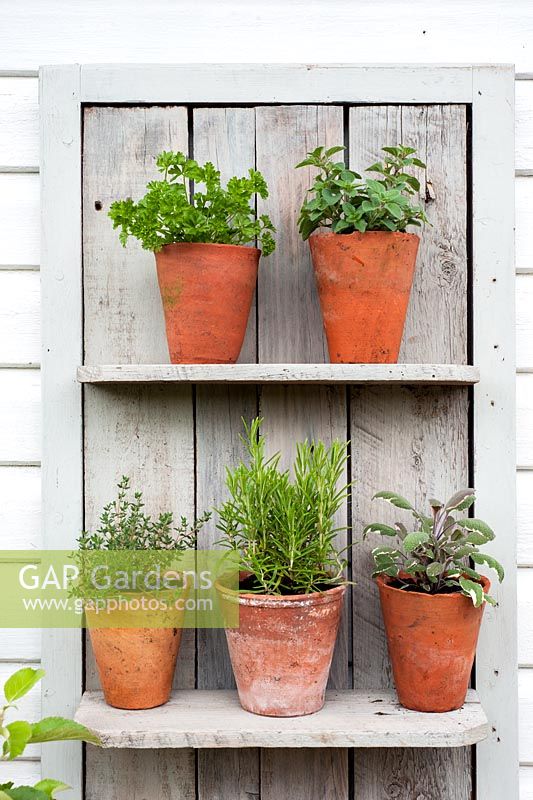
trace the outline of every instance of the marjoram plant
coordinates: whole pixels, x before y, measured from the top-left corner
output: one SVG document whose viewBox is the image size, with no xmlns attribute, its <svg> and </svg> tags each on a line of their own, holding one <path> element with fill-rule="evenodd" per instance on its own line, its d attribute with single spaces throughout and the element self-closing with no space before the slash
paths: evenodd
<svg viewBox="0 0 533 800">
<path fill-rule="evenodd" d="M 396 547 L 384 546 L 375 547 L 372 553 L 375 564 L 373 576 L 386 575 L 395 580 L 395 585 L 404 590 L 437 594 L 457 591 L 470 598 L 477 608 L 486 601 L 494 606 L 495 600 L 483 591 L 480 574 L 469 565 L 483 564 L 496 571 L 500 583 L 504 576 L 503 568 L 494 557 L 479 551 L 479 547 L 493 540 L 494 534 L 490 527 L 480 519 L 466 517 L 464 514 L 476 500 L 473 488 L 456 492 L 446 503 L 430 499 L 431 515 L 427 516 L 418 511 L 402 496 L 388 491 L 378 492 L 373 498 L 383 499 L 397 508 L 410 511 L 416 523 L 408 527 L 399 521 L 393 526 L 380 523 L 372 523 L 366 526 L 363 533 L 364 537 L 371 533 L 378 533 L 384 536 L 397 538 L 400 544 Z"/>
<path fill-rule="evenodd" d="M 27 667 L 17 671 L 7 679 L 4 685 L 5 704 L 0 709 L 0 737 L 3 741 L 2 752 L 2 760 L 12 760 L 23 754 L 26 747 L 30 744 L 72 740 L 83 741 L 97 745 L 101 744 L 100 739 L 83 725 L 61 717 L 49 717 L 33 723 L 21 720 L 7 722 L 6 718 L 11 710 L 16 708 L 15 703 L 27 694 L 41 679 L 45 674 L 43 670 Z M 32 786 L 23 786 L 15 787 L 12 782 L 0 783 L 0 800 L 49 800 L 56 797 L 56 793 L 71 788 L 60 781 L 51 779 L 44 779 Z"/>
<path fill-rule="evenodd" d="M 266 257 L 276 248 L 272 234 L 275 229 L 269 217 L 263 213 L 257 219 L 251 201 L 257 195 L 264 199 L 268 197 L 267 183 L 260 172 L 250 168 L 247 178 L 231 177 L 225 189 L 221 185 L 220 173 L 210 161 L 201 166 L 181 152 L 163 152 L 156 158 L 156 165 L 164 178 L 148 182 L 146 195 L 136 203 L 130 198 L 113 202 L 109 212 L 114 228 L 120 228 L 120 240 L 124 247 L 130 235 L 138 239 L 144 249 L 158 252 L 164 245 L 183 242 L 212 243 L 242 245 L 256 241 Z"/>
<path fill-rule="evenodd" d="M 405 232 L 408 225 L 419 226 L 428 220 L 421 206 L 413 202 L 413 197 L 420 191 L 418 178 L 406 171 L 415 167 L 425 170 L 425 164 L 416 157 L 414 148 L 399 145 L 382 148 L 386 155 L 383 162 L 375 162 L 364 171 L 380 176 L 362 178 L 360 174 L 347 168 L 344 161 L 334 162 L 333 156 L 346 148 L 342 146 L 335 146 L 328 149 L 322 146 L 307 154 L 307 158 L 298 164 L 297 168 L 310 166 L 318 168 L 319 172 L 301 209 L 299 220 L 299 229 L 304 241 L 319 227 L 330 228 L 334 233 L 345 234 L 356 232 L 375 231 Z"/>
<path fill-rule="evenodd" d="M 336 535 L 342 529 L 334 525 L 334 516 L 346 498 L 349 485 L 340 485 L 347 456 L 347 444 L 335 440 L 328 448 L 321 442 L 305 442 L 298 444 L 292 479 L 288 470 L 279 470 L 280 452 L 268 458 L 265 454 L 265 437 L 259 432 L 262 420 L 257 418 L 249 426 L 245 424 L 245 436 L 241 437 L 249 457 L 247 464 L 241 462 L 236 468 L 227 470 L 227 487 L 231 498 L 218 509 L 219 520 L 217 527 L 224 533 L 221 543 L 237 552 L 240 556 L 241 570 L 254 576 L 250 591 L 273 595 L 307 593 L 320 591 L 342 582 L 346 563 L 336 544 Z"/>
</svg>

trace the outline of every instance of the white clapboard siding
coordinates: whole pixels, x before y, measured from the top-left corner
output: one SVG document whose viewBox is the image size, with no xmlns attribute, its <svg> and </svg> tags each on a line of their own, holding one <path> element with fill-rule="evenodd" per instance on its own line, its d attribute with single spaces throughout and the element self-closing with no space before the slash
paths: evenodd
<svg viewBox="0 0 533 800">
<path fill-rule="evenodd" d="M 524 269 L 533 270 L 533 177 L 517 177 L 515 184 L 515 193 L 516 237 L 515 241 L 516 247 L 516 266 L 518 270 Z"/>
<path fill-rule="evenodd" d="M 28 662 L 31 667 L 33 663 L 39 661 L 41 656 L 41 629 L 26 629 L 1 629 L 0 636 L 0 662 L 9 661 L 19 661 Z M 4 549 L 4 544 L 0 541 L 0 549 Z"/>
<path fill-rule="evenodd" d="M 515 139 L 515 168 L 533 170 L 533 81 L 518 81 L 516 84 L 515 95 L 515 116 L 516 120 Z"/>
<path fill-rule="evenodd" d="M 517 508 L 518 542 L 517 546 L 518 564 L 527 565 L 533 565 L 533 471 L 523 471 L 517 473 Z"/>
<path fill-rule="evenodd" d="M 519 731 L 520 735 L 519 756 L 521 763 L 533 765 L 533 669 L 520 669 L 518 676 L 519 710 Z"/>
<path fill-rule="evenodd" d="M 517 462 L 519 466 L 533 467 L 533 374 L 521 374 L 517 376 Z"/>
<path fill-rule="evenodd" d="M 17 786 L 29 785 L 31 786 L 38 782 L 41 778 L 40 760 L 34 758 L 30 759 L 21 759 L 11 762 L 0 762 L 0 783 L 5 783 L 11 781 Z"/>
<path fill-rule="evenodd" d="M 18 270 L 8 271 L 0 270 L 0 365 L 36 363 L 40 363 L 40 276 L 38 271 L 22 271 Z"/>
<path fill-rule="evenodd" d="M 257 0 L 203 3 L 187 0 L 177 3 L 159 0 L 148 3 L 133 3 L 129 0 L 92 0 L 82 5 L 68 0 L 25 0 L 9 6 L 9 34 L 2 43 L 0 68 L 35 69 L 41 64 L 104 62 L 224 62 L 337 62 L 341 61 L 492 62 L 516 63 L 518 71 L 531 69 L 533 62 L 533 22 L 530 4 L 525 0 L 515 0 L 505 5 L 505 14 L 498 0 L 472 0 L 468 3 L 429 3 L 425 0 L 414 0 L 402 6 L 402 13 L 396 13 L 397 6 L 389 0 L 366 0 L 356 3 L 334 0 L 320 2 L 305 0 Z M 354 36 L 358 37 L 354 53 Z"/>
<path fill-rule="evenodd" d="M 40 375 L 38 370 L 10 369 L 1 369 L 0 374 L 0 463 L 7 463 L 34 462 L 39 461 L 41 452 L 40 431 Z"/>
<path fill-rule="evenodd" d="M 516 329 L 517 351 L 517 368 L 533 368 L 533 274 L 530 275 L 518 275 L 516 281 Z M 533 228 L 531 234 L 533 237 Z"/>
<path fill-rule="evenodd" d="M 42 547 L 41 524 L 41 472 L 39 467 L 6 467 L 0 467 L 0 549 L 38 549 Z"/>
<path fill-rule="evenodd" d="M 533 800 L 533 767 L 524 766 L 520 768 L 520 800 Z"/>
<path fill-rule="evenodd" d="M 0 167 L 34 167 L 38 166 L 39 150 L 39 119 L 38 96 L 38 80 L 34 78 L 0 78 Z"/>
<path fill-rule="evenodd" d="M 518 570 L 517 583 L 518 613 L 518 661 L 521 666 L 533 667 L 533 568 L 521 568 Z"/>
<path fill-rule="evenodd" d="M 0 174 L 0 265 L 31 265 L 39 263 L 39 174 Z"/>
</svg>

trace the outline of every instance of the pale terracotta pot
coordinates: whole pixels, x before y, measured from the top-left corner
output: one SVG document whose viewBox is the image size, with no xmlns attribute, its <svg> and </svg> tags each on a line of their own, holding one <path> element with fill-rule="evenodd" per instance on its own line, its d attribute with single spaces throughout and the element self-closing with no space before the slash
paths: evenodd
<svg viewBox="0 0 533 800">
<path fill-rule="evenodd" d="M 222 605 L 239 603 L 239 627 L 226 629 L 227 642 L 241 705 L 246 710 L 259 715 L 279 717 L 301 716 L 317 712 L 323 707 L 327 682 L 342 611 L 345 586 L 341 585 L 324 591 L 307 594 L 279 596 L 252 594 L 232 591 L 217 583 Z"/>
</svg>

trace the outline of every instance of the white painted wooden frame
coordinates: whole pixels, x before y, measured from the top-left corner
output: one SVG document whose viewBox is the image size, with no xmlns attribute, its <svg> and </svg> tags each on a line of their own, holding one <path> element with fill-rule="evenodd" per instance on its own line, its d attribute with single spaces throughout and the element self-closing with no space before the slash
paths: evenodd
<svg viewBox="0 0 533 800">
<path fill-rule="evenodd" d="M 82 104 L 289 103 L 470 104 L 472 124 L 472 173 L 473 359 L 482 376 L 473 392 L 474 483 L 478 496 L 476 514 L 490 520 L 498 534 L 491 550 L 506 567 L 506 581 L 494 590 L 500 608 L 487 610 L 476 661 L 476 685 L 492 726 L 491 738 L 477 747 L 477 800 L 518 799 L 518 771 L 515 516 L 515 397 L 513 225 L 514 221 L 514 68 L 507 65 L 225 65 L 78 65 L 41 68 L 42 283 L 43 297 L 43 397 L 44 419 L 43 473 L 44 540 L 48 548 L 72 547 L 83 523 L 82 387 L 76 380 L 76 368 L 83 363 L 82 299 L 81 176 Z M 43 714 L 73 714 L 82 692 L 82 640 L 78 631 L 50 630 L 43 637 L 43 663 L 47 673 L 43 694 Z M 68 744 L 43 747 L 43 774 L 61 777 L 73 786 L 72 800 L 82 798 L 82 746 Z"/>
</svg>

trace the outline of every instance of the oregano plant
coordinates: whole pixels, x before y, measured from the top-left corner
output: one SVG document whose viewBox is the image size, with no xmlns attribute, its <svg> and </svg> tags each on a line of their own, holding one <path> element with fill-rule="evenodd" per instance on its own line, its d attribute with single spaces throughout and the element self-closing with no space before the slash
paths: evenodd
<svg viewBox="0 0 533 800">
<path fill-rule="evenodd" d="M 249 426 L 245 424 L 245 435 L 241 437 L 248 455 L 248 463 L 241 462 L 235 469 L 228 469 L 226 483 L 230 498 L 218 509 L 219 519 L 218 528 L 224 533 L 221 543 L 238 553 L 242 570 L 251 575 L 246 590 L 275 595 L 307 593 L 326 589 L 343 581 L 346 560 L 336 544 L 336 535 L 342 529 L 335 525 L 334 516 L 346 498 L 349 486 L 342 482 L 347 455 L 347 444 L 336 440 L 328 447 L 322 442 L 305 441 L 298 444 L 292 471 L 280 469 L 280 452 L 268 457 L 265 452 L 265 438 L 260 432 L 262 420 L 256 417 Z"/>
<path fill-rule="evenodd" d="M 319 227 L 330 228 L 334 233 L 345 234 L 356 232 L 375 231 L 404 232 L 409 225 L 418 226 L 428 221 L 423 208 L 412 199 L 420 190 L 419 179 L 409 171 L 414 167 L 425 170 L 425 165 L 416 155 L 416 149 L 400 145 L 381 148 L 385 154 L 384 160 L 373 164 L 364 170 L 372 176 L 363 178 L 360 174 L 346 167 L 344 161 L 335 161 L 333 156 L 344 150 L 344 146 L 335 146 L 328 149 L 321 146 L 308 153 L 307 158 L 298 164 L 297 168 L 311 166 L 319 170 L 300 212 L 299 229 L 304 241 Z"/>
<path fill-rule="evenodd" d="M 12 674 L 4 684 L 5 703 L 0 709 L 0 740 L 2 744 L 2 760 L 12 760 L 22 755 L 29 744 L 71 740 L 88 742 L 97 745 L 101 744 L 100 739 L 86 727 L 74 721 L 61 717 L 48 717 L 36 722 L 30 722 L 23 720 L 8 721 L 12 710 L 17 708 L 16 703 L 26 695 L 45 675 L 44 670 L 25 667 Z M 46 778 L 31 786 L 15 786 L 13 782 L 0 783 L 0 800 L 49 800 L 57 797 L 57 792 L 71 788 L 61 781 Z"/>
<path fill-rule="evenodd" d="M 410 512 L 415 523 L 407 526 L 401 522 L 396 522 L 394 526 L 380 523 L 371 523 L 364 528 L 363 537 L 376 533 L 399 540 L 397 546 L 379 546 L 373 549 L 372 554 L 375 564 L 373 576 L 385 575 L 394 580 L 396 586 L 407 591 L 417 591 L 432 594 L 458 592 L 470 598 L 475 606 L 479 608 L 485 601 L 495 605 L 494 599 L 484 592 L 480 574 L 470 565 L 485 565 L 495 571 L 500 582 L 504 579 L 504 570 L 497 560 L 488 554 L 480 552 L 479 548 L 494 539 L 494 532 L 484 521 L 466 516 L 467 511 L 475 501 L 474 489 L 465 489 L 457 492 L 445 503 L 430 499 L 431 514 L 426 515 L 416 510 L 410 502 L 403 497 L 390 491 L 379 491 L 372 499 L 381 499 L 396 507 Z"/>
<path fill-rule="evenodd" d="M 120 242 L 125 245 L 129 236 L 137 237 L 144 249 L 158 252 L 164 245 L 183 242 L 212 243 L 242 245 L 256 241 L 266 257 L 276 248 L 272 235 L 275 229 L 267 214 L 256 216 L 252 202 L 256 196 L 268 198 L 267 182 L 259 171 L 250 169 L 246 177 L 232 177 L 224 188 L 221 184 L 220 172 L 209 162 L 201 165 L 181 152 L 164 152 L 158 155 L 156 165 L 163 178 L 147 183 L 147 193 L 137 203 L 131 198 L 113 201 L 109 213 L 114 228 L 120 228 Z"/>
</svg>

